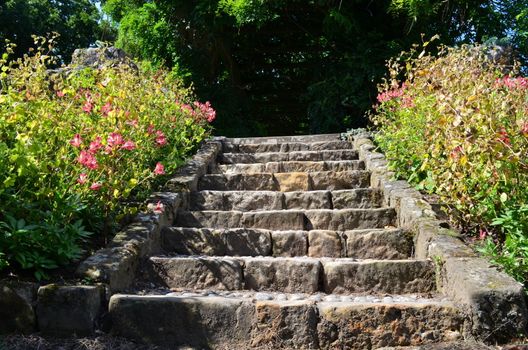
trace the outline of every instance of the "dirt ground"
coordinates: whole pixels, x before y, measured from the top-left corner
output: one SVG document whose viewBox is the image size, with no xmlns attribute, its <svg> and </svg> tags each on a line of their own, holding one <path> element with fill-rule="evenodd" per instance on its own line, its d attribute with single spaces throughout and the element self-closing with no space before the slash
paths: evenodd
<svg viewBox="0 0 528 350">
<path fill-rule="evenodd" d="M 176 350 L 203 350 L 201 349 L 164 347 L 140 344 L 126 339 L 104 335 L 92 337 L 78 338 L 64 338 L 66 339 L 44 337 L 37 335 L 22 336 L 18 335 L 16 336 L 8 336 L 0 338 L 0 350 Z M 429 345 L 418 347 L 384 348 L 384 350 L 528 350 L 528 345 L 487 346 L 480 343 L 457 342 L 455 343 L 448 343 Z M 263 348 L 254 350 L 268 350 Z"/>
</svg>

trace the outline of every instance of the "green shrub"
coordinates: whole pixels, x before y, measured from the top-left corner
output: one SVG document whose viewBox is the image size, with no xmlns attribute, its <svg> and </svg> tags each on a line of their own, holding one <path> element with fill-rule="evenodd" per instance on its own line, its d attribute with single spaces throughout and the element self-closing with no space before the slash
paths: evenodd
<svg viewBox="0 0 528 350">
<path fill-rule="evenodd" d="M 506 60 L 496 53 L 502 50 L 498 47 L 475 45 L 456 48 L 442 47 L 436 56 L 423 52 L 416 56 L 414 52 L 407 53 L 389 63 L 390 78 L 380 86 L 379 102 L 372 120 L 379 130 L 376 140 L 389 159 L 391 166 L 400 177 L 407 178 L 420 189 L 439 194 L 443 200 L 454 208 L 453 217 L 464 231 L 478 235 L 485 241 L 482 249 L 496 261 L 504 265 L 506 260 L 510 261 L 506 269 L 519 280 L 524 282 L 528 276 L 528 265 L 525 260 L 528 249 L 526 218 L 526 208 L 528 204 L 528 78 L 515 77 L 515 66 L 505 66 Z"/>
<path fill-rule="evenodd" d="M 105 237 L 123 217 L 133 211 L 126 203 L 143 199 L 151 187 L 163 180 L 165 174 L 171 174 L 209 133 L 209 123 L 215 118 L 215 112 L 208 103 L 190 102 L 193 98 L 192 92 L 166 71 L 149 72 L 137 71 L 127 66 L 99 69 L 75 69 L 68 74 L 52 74 L 46 68 L 57 59 L 41 48 L 23 59 L 9 61 L 9 48 L 0 61 L 0 203 L 0 269 L 7 265 L 36 271 L 38 277 L 42 277 L 45 269 L 55 268 L 81 256 L 84 241 L 93 231 Z M 41 38 L 40 45 L 50 44 Z"/>
</svg>

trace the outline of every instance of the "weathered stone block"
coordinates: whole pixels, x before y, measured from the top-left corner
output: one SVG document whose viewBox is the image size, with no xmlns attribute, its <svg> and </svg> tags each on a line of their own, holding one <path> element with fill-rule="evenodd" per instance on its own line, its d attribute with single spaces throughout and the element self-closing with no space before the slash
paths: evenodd
<svg viewBox="0 0 528 350">
<path fill-rule="evenodd" d="M 388 259 L 392 260 L 409 258 L 413 250 L 413 245 L 412 234 L 403 231 L 398 229 L 372 229 L 368 230 L 359 230 L 345 231 L 347 249 L 346 249 L 348 257 L 360 259 Z"/>
<path fill-rule="evenodd" d="M 78 336 L 89 335 L 93 333 L 95 329 L 97 320 L 101 313 L 104 302 L 104 288 L 101 286 L 60 286 L 52 284 L 38 288 L 38 301 L 36 311 L 39 329 L 43 333 L 63 336 L 76 334 Z"/>
<path fill-rule="evenodd" d="M 326 161 L 324 162 L 325 166 L 323 170 L 326 171 L 334 171 L 339 172 L 344 171 L 361 170 L 365 170 L 365 165 L 363 161 L 357 160 L 352 160 L 348 161 Z"/>
<path fill-rule="evenodd" d="M 257 347 L 271 346 L 275 348 L 291 348 L 314 349 L 318 348 L 317 333 L 317 326 L 318 318 L 314 303 L 306 301 L 260 301 L 256 303 L 255 311 L 256 323 L 252 335 L 250 344 L 252 348 Z"/>
<path fill-rule="evenodd" d="M 36 316 L 33 308 L 36 303 L 38 286 L 36 283 L 4 280 L 0 282 L 0 334 L 21 333 L 30 333 L 35 330 L 36 322 Z"/>
<path fill-rule="evenodd" d="M 453 305 L 448 303 L 414 303 L 368 304 L 323 302 L 318 304 L 320 320 L 318 327 L 319 346 L 323 349 L 348 349 L 352 350 L 377 349 L 386 346 L 405 346 L 450 341 L 460 338 L 463 330 L 464 319 Z"/>
<path fill-rule="evenodd" d="M 291 172 L 304 172 L 325 171 L 325 162 L 305 161 L 290 161 L 288 162 L 280 162 L 280 171 L 276 172 L 282 172 L 286 173 Z"/>
<path fill-rule="evenodd" d="M 276 211 L 246 212 L 242 216 L 240 227 L 261 228 L 271 230 L 303 230 L 304 226 L 304 216 L 301 211 L 280 210 Z M 237 226 L 229 226 L 233 228 Z"/>
<path fill-rule="evenodd" d="M 279 189 L 272 174 L 264 173 L 258 173 L 256 174 L 227 174 L 227 186 L 226 190 L 249 191 L 276 191 Z"/>
<path fill-rule="evenodd" d="M 130 246 L 126 247 L 104 248 L 99 250 L 80 264 L 76 272 L 77 275 L 95 282 L 107 283 L 112 292 L 122 291 L 125 290 L 133 283 L 137 269 L 139 265 L 139 252 L 137 248 Z"/>
<path fill-rule="evenodd" d="M 395 218 L 395 211 L 391 208 L 383 208 L 381 209 L 353 209 L 331 210 L 306 210 L 305 215 L 307 219 L 306 229 L 311 230 L 326 230 L 342 231 L 355 229 L 378 228 L 382 228 L 393 225 Z"/>
<path fill-rule="evenodd" d="M 481 258 L 448 258 L 443 264 L 443 292 L 456 302 L 466 307 L 471 319 L 471 331 L 476 338 L 491 342 L 506 342 L 526 332 L 527 309 L 525 299 L 525 295 L 522 285 L 506 274 L 499 271 L 487 261 Z"/>
<path fill-rule="evenodd" d="M 273 256 L 278 257 L 283 257 L 306 256 L 307 254 L 308 246 L 307 235 L 306 231 L 274 231 L 271 233 L 272 237 L 272 250 Z"/>
<path fill-rule="evenodd" d="M 310 188 L 309 178 L 307 173 L 296 172 L 292 173 L 276 173 L 273 175 L 280 191 L 282 192 L 297 191 L 308 191 Z"/>
<path fill-rule="evenodd" d="M 191 192 L 190 195 L 190 206 L 191 210 L 226 210 L 226 206 L 224 198 L 224 191 L 215 191 L 205 190 L 207 191 Z"/>
<path fill-rule="evenodd" d="M 260 291 L 278 291 L 286 293 L 313 293 L 319 290 L 319 278 L 321 271 L 321 264 L 317 259 L 301 258 L 249 258 L 244 259 L 245 263 L 244 275 L 245 279 L 245 288 Z"/>
<path fill-rule="evenodd" d="M 329 172 L 328 171 L 322 172 L 317 172 L 309 173 L 313 190 L 336 190 L 369 187 L 369 172 L 365 171 L 357 171 Z"/>
<path fill-rule="evenodd" d="M 150 267 L 155 275 L 169 288 L 181 288 L 204 289 L 211 288 L 219 290 L 238 290 L 243 288 L 243 278 L 242 267 L 239 261 L 231 258 L 205 257 L 183 257 L 171 258 L 151 257 L 149 260 Z"/>
<path fill-rule="evenodd" d="M 321 152 L 305 151 L 293 151 L 285 154 L 289 155 L 288 160 L 291 161 L 323 161 Z"/>
<path fill-rule="evenodd" d="M 412 293 L 425 293 L 435 291 L 435 270 L 433 264 L 429 261 L 410 260 L 376 261 L 366 261 L 360 262 L 343 260 L 339 261 L 335 261 L 323 262 L 324 276 L 323 275 L 325 293 L 360 293 L 364 292 L 375 293 L 391 293 L 395 294 Z"/>
<path fill-rule="evenodd" d="M 342 190 L 332 191 L 332 201 L 333 209 L 361 208 L 377 208 L 381 206 L 381 192 L 375 189 L 367 188 L 360 188 L 362 189 Z"/>
<path fill-rule="evenodd" d="M 329 191 L 309 191 L 305 192 L 301 191 L 294 192 L 288 192 L 284 193 L 284 199 L 285 209 L 293 209 L 297 210 L 308 209 L 332 209 L 331 198 Z"/>
<path fill-rule="evenodd" d="M 225 205 L 225 210 L 253 211 L 260 210 L 282 210 L 284 206 L 283 203 L 283 194 L 275 191 L 228 191 L 223 193 Z"/>
<path fill-rule="evenodd" d="M 223 228 L 230 228 L 241 227 L 242 217 L 243 212 L 233 211 L 179 211 L 177 217 L 176 222 L 176 226 L 187 227 Z"/>
<path fill-rule="evenodd" d="M 342 257 L 344 252 L 344 248 L 342 240 L 340 233 L 335 231 L 321 230 L 313 230 L 308 232 L 308 243 L 309 241 L 308 255 L 311 257 L 333 257 L 338 258 Z"/>
<path fill-rule="evenodd" d="M 344 160 L 357 160 L 358 158 L 358 152 L 355 150 L 348 149 L 344 150 L 329 150 L 319 151 L 319 152 L 321 156 L 321 160 L 325 161 Z"/>
<path fill-rule="evenodd" d="M 162 244 L 164 251 L 184 255 L 198 255 L 221 256 L 226 255 L 226 248 L 223 236 L 224 230 L 220 229 L 190 228 L 173 227 L 169 228 L 165 228 L 162 232 Z"/>
<path fill-rule="evenodd" d="M 243 229 L 236 229 L 224 230 L 223 235 L 223 239 L 226 249 L 226 254 L 236 256 L 266 256 L 271 254 L 272 245 L 271 240 L 271 234 L 269 230 L 249 229 L 245 228 Z"/>
<path fill-rule="evenodd" d="M 172 349 L 176 346 L 184 346 L 202 349 L 221 347 L 233 349 L 247 347 L 255 317 L 255 308 L 251 302 L 235 299 L 216 297 L 198 297 L 194 298 L 163 296 L 137 296 L 115 295 L 110 299 L 109 310 L 112 321 L 112 334 L 121 336 L 145 342 L 170 346 Z"/>
</svg>

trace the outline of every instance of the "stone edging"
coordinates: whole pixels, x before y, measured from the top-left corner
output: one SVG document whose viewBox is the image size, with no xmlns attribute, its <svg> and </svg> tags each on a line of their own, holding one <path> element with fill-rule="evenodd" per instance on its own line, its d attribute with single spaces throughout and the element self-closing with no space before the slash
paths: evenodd
<svg viewBox="0 0 528 350">
<path fill-rule="evenodd" d="M 359 152 L 360 160 L 365 161 L 366 169 L 372 172 L 371 185 L 382 190 L 385 204 L 396 208 L 399 226 L 410 231 L 415 235 L 415 257 L 419 259 L 432 259 L 439 267 L 438 282 L 439 291 L 453 300 L 467 313 L 466 334 L 487 342 L 506 342 L 526 333 L 527 311 L 524 291 L 522 285 L 506 274 L 494 267 L 486 260 L 477 256 L 460 238 L 460 233 L 447 228 L 444 222 L 438 220 L 430 204 L 424 200 L 420 192 L 413 188 L 405 181 L 394 181 L 394 173 L 389 170 L 387 161 L 384 155 L 377 151 L 369 133 L 350 135 L 349 140 Z"/>
<path fill-rule="evenodd" d="M 167 183 L 163 191 L 154 193 L 147 199 L 149 211 L 138 214 L 134 220 L 114 237 L 107 247 L 100 249 L 81 263 L 75 273 L 90 285 L 64 285 L 50 284 L 42 286 L 32 282 L 0 281 L 0 334 L 15 333 L 30 333 L 38 330 L 47 334 L 66 336 L 74 334 L 79 336 L 92 334 L 97 329 L 105 328 L 104 316 L 107 311 L 109 296 L 117 292 L 126 290 L 134 281 L 141 259 L 161 251 L 161 230 L 171 225 L 179 208 L 186 208 L 188 204 L 189 192 L 196 189 L 199 177 L 206 173 L 208 168 L 215 160 L 222 146 L 221 142 L 214 139 L 203 143 L 198 151 Z M 164 206 L 163 212 L 154 212 L 154 207 L 160 201 Z"/>
</svg>

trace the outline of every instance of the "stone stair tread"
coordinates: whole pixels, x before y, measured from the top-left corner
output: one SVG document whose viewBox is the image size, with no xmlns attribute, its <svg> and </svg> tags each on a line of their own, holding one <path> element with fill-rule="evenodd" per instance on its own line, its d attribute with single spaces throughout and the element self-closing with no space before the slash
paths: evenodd
<svg viewBox="0 0 528 350">
<path fill-rule="evenodd" d="M 283 136 L 250 137 L 238 138 L 226 138 L 225 141 L 226 142 L 237 144 L 272 144 L 288 142 L 300 142 L 304 143 L 317 142 L 333 141 L 337 141 L 341 140 L 340 134 L 334 133 L 332 134 L 325 134 L 305 135 Z"/>
<path fill-rule="evenodd" d="M 355 188 L 357 189 L 333 190 L 295 191 L 284 192 L 264 190 L 260 191 L 252 190 L 229 190 L 225 191 L 215 190 L 203 190 L 191 192 L 190 196 L 191 210 L 222 210 L 227 211 L 231 210 L 250 211 L 260 210 L 317 209 L 380 208 L 382 203 L 381 193 L 378 189 L 366 188 Z"/>
<path fill-rule="evenodd" d="M 218 211 L 214 210 L 192 211 L 178 211 L 175 222 L 177 226 L 188 227 L 244 228 L 261 228 L 275 230 L 329 230 L 342 231 L 356 229 L 383 228 L 389 226 L 393 226 L 396 216 L 395 208 L 386 208 L 360 209 L 319 209 L 297 210 L 270 210 L 245 212 L 239 211 Z"/>
<path fill-rule="evenodd" d="M 130 298 L 137 298 L 153 299 L 166 297 L 171 298 L 215 298 L 242 300 L 249 300 L 254 302 L 263 301 L 291 302 L 304 301 L 316 303 L 328 303 L 357 304 L 365 305 L 374 304 L 399 304 L 414 305 L 439 304 L 453 306 L 454 304 L 451 300 L 441 295 L 428 293 L 422 294 L 418 293 L 410 294 L 367 294 L 357 293 L 348 295 L 317 293 L 299 293 L 263 292 L 243 290 L 237 291 L 224 291 L 207 289 L 203 290 L 181 289 L 177 288 L 165 289 L 154 289 L 145 288 L 134 293 L 126 294 L 115 294 Z"/>
<path fill-rule="evenodd" d="M 247 174 L 243 173 L 231 174 L 205 174 L 199 179 L 198 190 L 218 190 L 222 191 L 231 190 L 262 190 L 288 192 L 295 191 L 328 190 L 336 190 L 358 188 L 366 188 L 370 187 L 370 172 L 364 170 L 336 171 L 299 172 L 275 173 L 251 173 Z"/>
<path fill-rule="evenodd" d="M 326 171 L 365 170 L 365 165 L 364 161 L 358 160 L 337 160 L 335 161 L 286 161 L 278 162 L 256 163 L 220 164 L 216 165 L 216 172 L 233 174 L 242 173 L 250 174 L 255 173 L 267 173 L 290 172 L 303 172 Z"/>
<path fill-rule="evenodd" d="M 358 160 L 358 150 L 346 149 L 344 150 L 333 150 L 311 151 L 274 152 L 252 153 L 222 153 L 218 158 L 221 163 L 225 164 L 248 163 L 264 163 L 276 161 L 320 161 L 343 160 Z"/>
<path fill-rule="evenodd" d="M 450 340 L 461 336 L 464 322 L 460 310 L 450 301 L 439 299 L 418 299 L 414 301 L 386 302 L 316 302 L 308 300 L 289 301 L 265 300 L 255 300 L 243 297 L 207 296 L 194 296 L 175 293 L 166 295 L 145 295 L 115 294 L 110 299 L 109 316 L 113 319 L 113 334 L 159 344 L 167 344 L 172 347 L 182 345 L 193 348 L 222 349 L 265 349 L 273 348 L 294 349 L 321 349 L 338 348 L 354 350 L 376 348 L 383 346 L 415 345 Z"/>
<path fill-rule="evenodd" d="M 284 256 L 340 257 L 386 259 L 394 260 L 407 258 L 411 256 L 413 247 L 413 235 L 396 228 L 370 229 L 339 231 L 326 230 L 294 231 L 288 230 L 244 229 L 238 228 L 228 229 L 206 228 L 172 227 L 162 230 L 162 246 L 165 252 L 183 255 L 234 256 Z"/>
<path fill-rule="evenodd" d="M 264 143 L 239 143 L 225 142 L 223 145 L 223 151 L 226 152 L 254 153 L 273 152 L 307 151 L 326 150 L 353 149 L 353 145 L 347 141 L 335 140 L 329 140 L 327 141 L 297 142 L 290 142 Z"/>
<path fill-rule="evenodd" d="M 186 288 L 232 290 L 246 290 L 312 293 L 319 292 L 344 294 L 368 292 L 381 293 L 425 293 L 435 291 L 435 268 L 431 261 L 410 259 L 402 260 L 362 260 L 347 258 L 277 257 L 238 257 L 198 256 L 155 256 L 148 259 L 146 269 L 149 281 L 157 280 L 160 284 L 172 288 Z"/>
</svg>

